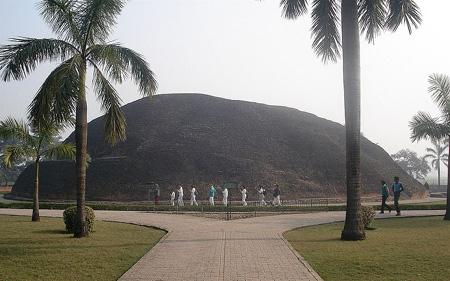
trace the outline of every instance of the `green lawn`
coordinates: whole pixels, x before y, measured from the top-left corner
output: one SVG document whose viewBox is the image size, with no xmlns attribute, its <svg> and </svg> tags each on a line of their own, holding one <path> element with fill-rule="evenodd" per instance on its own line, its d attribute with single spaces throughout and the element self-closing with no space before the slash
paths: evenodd
<svg viewBox="0 0 450 281">
<path fill-rule="evenodd" d="M 446 204 L 446 200 L 444 199 L 442 200 L 438 200 L 429 202 L 413 203 L 410 205 L 444 205 Z"/>
<path fill-rule="evenodd" d="M 338 240 L 344 224 L 340 223 L 297 229 L 288 232 L 283 235 L 291 244 L 310 264 L 321 276 L 325 281 L 346 280 L 351 281 L 356 280 L 373 281 L 378 280 L 439 281 L 450 280 L 450 221 L 442 221 L 442 217 L 426 217 L 422 218 L 407 218 L 375 220 L 376 230 L 366 231 L 367 240 L 356 242 L 346 242 Z"/>
<path fill-rule="evenodd" d="M 64 224 L 61 218 L 42 218 L 40 223 L 32 223 L 29 217 L 7 216 L 0 215 L 0 280 L 62 280 L 66 281 L 73 280 L 116 280 L 136 262 L 164 236 L 165 232 L 160 230 L 127 224 L 95 221 L 95 230 L 88 239 L 75 239 L 64 231 Z"/>
</svg>

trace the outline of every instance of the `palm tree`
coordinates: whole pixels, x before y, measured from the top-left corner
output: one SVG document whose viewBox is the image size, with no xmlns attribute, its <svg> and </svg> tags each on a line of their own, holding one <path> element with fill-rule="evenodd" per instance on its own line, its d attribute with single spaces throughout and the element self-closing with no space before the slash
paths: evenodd
<svg viewBox="0 0 450 281">
<path fill-rule="evenodd" d="M 414 0 L 313 0 L 311 10 L 313 43 L 312 47 L 324 62 L 329 61 L 337 61 L 342 51 L 343 61 L 343 75 L 345 110 L 346 144 L 346 174 L 347 196 L 347 207 L 345 225 L 340 238 L 346 240 L 360 240 L 365 239 L 364 228 L 360 219 L 360 208 L 361 204 L 360 197 L 361 190 L 360 169 L 360 32 L 365 34 L 366 39 L 372 43 L 384 28 L 395 32 L 403 22 L 407 26 L 409 33 L 421 23 L 421 15 L 418 7 Z M 295 19 L 308 11 L 308 0 L 281 0 L 281 5 L 283 12 L 283 16 L 289 19 Z M 342 28 L 339 33 L 339 24 Z M 341 13 L 339 17 L 339 8 Z"/>
<path fill-rule="evenodd" d="M 12 44 L 0 47 L 0 70 L 3 69 L 2 77 L 4 81 L 22 79 L 34 69 L 39 62 L 59 60 L 63 61 L 46 79 L 36 95 L 29 109 L 30 118 L 35 124 L 49 119 L 59 123 L 75 116 L 76 163 L 77 179 L 77 222 L 74 233 L 74 237 L 83 237 L 88 235 L 84 216 L 87 155 L 87 114 L 86 91 L 86 72 L 89 65 L 93 70 L 93 89 L 101 103 L 101 107 L 105 113 L 105 139 L 112 144 L 125 139 L 126 135 L 125 130 L 126 125 L 124 115 L 121 109 L 121 99 L 110 81 L 120 83 L 129 76 L 136 82 L 141 93 L 145 96 L 150 96 L 155 93 L 157 86 L 153 73 L 142 56 L 134 51 L 117 43 L 106 42 L 110 34 L 118 16 L 125 4 L 126 0 L 45 0 L 40 2 L 39 7 L 41 14 L 57 35 L 58 39 L 12 38 Z"/>
<path fill-rule="evenodd" d="M 439 74 L 434 74 L 429 77 L 428 81 L 430 85 L 428 91 L 438 106 L 441 114 L 437 117 L 432 117 L 429 113 L 423 112 L 419 112 L 415 115 L 410 123 L 412 141 L 419 141 L 422 139 L 435 139 L 450 138 L 450 79 L 448 76 Z M 450 220 L 450 169 L 447 165 L 447 173 L 448 177 L 447 184 L 447 200 L 446 213 L 443 220 Z M 450 148 L 447 144 L 448 154 L 450 154 Z M 448 160 L 448 155 L 443 157 Z M 448 164 L 444 159 L 443 163 Z"/>
<path fill-rule="evenodd" d="M 440 171 L 441 163 L 445 163 L 445 159 L 449 158 L 447 153 L 445 153 L 448 147 L 448 142 L 443 144 L 441 147 L 441 142 L 440 140 L 432 139 L 431 141 L 434 147 L 430 148 L 426 148 L 426 152 L 429 153 L 424 156 L 425 160 L 431 159 L 431 166 L 437 170 L 438 176 L 438 183 L 439 187 L 441 185 L 440 180 L 441 175 Z"/>
<path fill-rule="evenodd" d="M 62 143 L 58 142 L 56 137 L 64 127 L 55 125 L 53 122 L 47 126 L 41 126 L 38 128 L 34 128 L 25 122 L 16 120 L 12 118 L 8 118 L 0 123 L 0 138 L 7 140 L 12 140 L 14 144 L 10 144 L 3 147 L 2 154 L 3 162 L 6 167 L 11 167 L 16 161 L 22 161 L 33 160 L 35 172 L 33 196 L 33 206 L 32 221 L 39 221 L 39 174 L 40 162 L 44 159 L 75 159 L 75 145 L 68 143 Z"/>
</svg>

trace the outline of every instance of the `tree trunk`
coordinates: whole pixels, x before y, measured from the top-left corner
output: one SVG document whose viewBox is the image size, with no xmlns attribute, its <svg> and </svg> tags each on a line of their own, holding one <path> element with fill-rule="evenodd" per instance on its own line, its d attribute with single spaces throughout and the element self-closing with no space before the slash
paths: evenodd
<svg viewBox="0 0 450 281">
<path fill-rule="evenodd" d="M 40 221 L 39 208 L 39 171 L 40 157 L 37 157 L 36 161 L 35 162 L 35 177 L 34 184 L 33 199 L 33 203 L 32 222 L 33 220 L 35 222 Z"/>
<path fill-rule="evenodd" d="M 89 234 L 87 230 L 85 218 L 85 197 L 87 153 L 87 107 L 85 86 L 86 74 L 86 64 L 84 63 L 80 70 L 80 91 L 76 107 L 76 121 L 75 128 L 76 150 L 76 175 L 77 181 L 76 185 L 77 191 L 77 208 L 76 223 L 74 233 L 74 237 L 79 238 L 85 237 Z"/>
<path fill-rule="evenodd" d="M 440 161 L 441 163 L 440 155 L 438 155 L 437 164 L 438 180 L 438 184 L 439 188 L 441 186 L 440 179 L 441 175 L 440 177 Z M 440 152 L 439 150 L 438 152 Z"/>
<path fill-rule="evenodd" d="M 448 165 L 447 168 L 447 176 L 448 174 L 447 181 L 447 197 L 446 212 L 444 218 L 444 220 L 450 220 L 450 165 Z M 450 154 L 450 144 L 448 148 L 449 156 Z"/>
<path fill-rule="evenodd" d="M 364 227 L 362 223 L 360 215 L 361 209 L 361 203 L 360 150 L 360 50 L 357 0 L 342 0 L 341 9 L 342 35 L 343 63 L 343 74 L 345 113 L 346 143 L 346 173 L 347 203 L 345 224 L 341 236 L 341 240 L 361 240 L 365 239 Z"/>
</svg>

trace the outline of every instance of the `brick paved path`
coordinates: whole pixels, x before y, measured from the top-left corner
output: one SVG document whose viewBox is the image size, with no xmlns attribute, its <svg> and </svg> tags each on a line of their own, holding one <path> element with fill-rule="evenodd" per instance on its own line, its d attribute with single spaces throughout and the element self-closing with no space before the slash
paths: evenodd
<svg viewBox="0 0 450 281">
<path fill-rule="evenodd" d="M 140 212 L 96 211 L 97 219 L 102 220 L 124 222 L 159 227 L 169 231 L 168 235 L 118 280 L 124 281 L 147 280 L 153 281 L 202 280 L 208 281 L 213 280 L 241 281 L 266 280 L 300 281 L 305 280 L 322 280 L 301 257 L 296 254 L 282 236 L 282 232 L 298 227 L 344 220 L 344 212 L 328 212 L 308 214 L 293 214 L 252 218 L 230 221 L 223 221 L 183 215 L 157 214 Z M 444 211 L 403 211 L 404 216 L 442 215 Z M 31 215 L 31 210 L 0 209 L 0 214 Z M 61 216 L 63 211 L 51 210 L 41 210 L 41 216 Z M 388 217 L 391 215 L 382 215 Z"/>
</svg>

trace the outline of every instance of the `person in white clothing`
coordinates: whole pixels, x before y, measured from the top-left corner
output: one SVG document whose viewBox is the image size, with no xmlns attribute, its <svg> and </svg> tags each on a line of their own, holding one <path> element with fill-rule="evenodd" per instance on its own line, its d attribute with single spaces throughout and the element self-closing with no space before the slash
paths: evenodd
<svg viewBox="0 0 450 281">
<path fill-rule="evenodd" d="M 222 192 L 223 198 L 223 205 L 226 206 L 228 205 L 228 189 L 225 187 Z"/>
<path fill-rule="evenodd" d="M 171 195 L 170 193 L 170 202 L 173 207 L 175 204 L 175 198 L 176 194 L 175 196 L 175 191 L 172 191 Z"/>
<path fill-rule="evenodd" d="M 243 206 L 247 206 L 246 197 L 247 199 L 247 191 L 245 187 L 243 185 L 243 189 L 241 190 L 242 198 L 242 204 Z"/>
<path fill-rule="evenodd" d="M 194 206 L 198 206 L 198 204 L 196 200 L 196 194 L 197 192 L 194 186 L 193 185 L 191 191 L 191 195 L 190 202 L 191 206 L 196 205 Z"/>
<path fill-rule="evenodd" d="M 259 188 L 258 192 L 260 201 L 260 205 L 265 206 L 266 204 L 265 200 L 265 196 L 266 192 L 262 185 L 260 185 Z"/>
<path fill-rule="evenodd" d="M 183 196 L 184 196 L 183 192 L 183 188 L 180 184 L 178 191 L 178 206 L 184 206 Z"/>
</svg>

